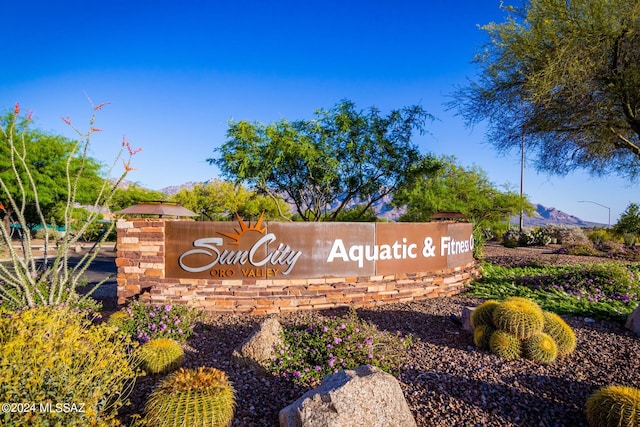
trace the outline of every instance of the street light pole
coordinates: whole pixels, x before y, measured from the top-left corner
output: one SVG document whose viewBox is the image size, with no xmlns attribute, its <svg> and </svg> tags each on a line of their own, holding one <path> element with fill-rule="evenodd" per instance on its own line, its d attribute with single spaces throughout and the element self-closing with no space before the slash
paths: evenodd
<svg viewBox="0 0 640 427">
<path fill-rule="evenodd" d="M 583 200 L 584 201 L 579 201 L 577 202 L 588 203 L 592 203 L 608 209 L 608 228 L 610 228 L 611 224 L 611 217 L 610 219 L 611 208 L 602 204 L 593 201 Z"/>
</svg>

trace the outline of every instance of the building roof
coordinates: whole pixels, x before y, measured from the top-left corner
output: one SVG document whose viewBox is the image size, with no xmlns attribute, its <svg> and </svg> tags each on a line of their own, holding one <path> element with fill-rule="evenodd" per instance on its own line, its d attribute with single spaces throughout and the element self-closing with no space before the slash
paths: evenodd
<svg viewBox="0 0 640 427">
<path fill-rule="evenodd" d="M 466 221 L 468 220 L 467 216 L 457 211 L 440 211 L 430 216 L 430 220 L 441 221 L 453 220 L 456 221 Z"/>
<path fill-rule="evenodd" d="M 194 217 L 199 215 L 186 208 L 177 203 L 158 201 L 160 202 L 145 202 L 134 205 L 116 212 L 116 214 L 139 215 L 157 215 L 160 217 L 166 216 L 185 217 Z"/>
</svg>

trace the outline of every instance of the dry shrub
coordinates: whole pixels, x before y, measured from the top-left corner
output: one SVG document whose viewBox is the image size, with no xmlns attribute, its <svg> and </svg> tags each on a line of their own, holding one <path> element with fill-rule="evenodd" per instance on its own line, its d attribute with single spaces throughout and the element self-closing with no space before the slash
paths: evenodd
<svg viewBox="0 0 640 427">
<path fill-rule="evenodd" d="M 51 411 L 42 411 L 40 406 L 33 411 L 18 413 L 5 413 L 2 425 L 75 426 L 98 425 L 117 425 L 117 411 L 125 402 L 137 374 L 131 350 L 134 345 L 129 338 L 106 323 L 94 325 L 80 312 L 64 307 L 41 307 L 16 312 L 0 311 L 0 348 L 2 356 L 0 367 L 0 402 L 28 402 L 39 405 L 50 405 Z"/>
</svg>

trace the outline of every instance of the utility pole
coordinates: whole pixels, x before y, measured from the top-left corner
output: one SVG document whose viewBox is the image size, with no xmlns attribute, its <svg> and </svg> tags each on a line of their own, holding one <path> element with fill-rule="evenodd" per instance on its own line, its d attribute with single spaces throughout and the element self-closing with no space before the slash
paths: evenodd
<svg viewBox="0 0 640 427">
<path fill-rule="evenodd" d="M 520 210 L 519 227 L 519 231 L 522 232 L 524 222 L 523 203 L 524 191 L 523 193 L 524 183 L 524 173 L 525 155 L 524 130 L 521 137 L 521 162 L 520 185 L 520 202 L 521 206 Z"/>
</svg>

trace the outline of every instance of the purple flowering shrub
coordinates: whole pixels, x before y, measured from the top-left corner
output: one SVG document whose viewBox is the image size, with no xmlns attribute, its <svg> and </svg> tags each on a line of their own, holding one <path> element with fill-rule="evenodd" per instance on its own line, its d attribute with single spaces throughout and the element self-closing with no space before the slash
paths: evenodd
<svg viewBox="0 0 640 427">
<path fill-rule="evenodd" d="M 634 246 L 625 245 L 625 244 L 617 242 L 604 242 L 597 246 L 599 250 L 604 253 L 604 257 L 605 256 L 612 259 L 628 261 L 629 262 L 636 262 L 640 261 L 640 248 L 634 245 Z"/>
<path fill-rule="evenodd" d="M 121 311 L 128 313 L 128 317 L 119 320 L 118 327 L 141 343 L 145 343 L 154 338 L 170 338 L 182 343 L 195 334 L 197 335 L 197 330 L 201 325 L 204 315 L 200 310 L 181 304 L 152 304 L 139 301 L 134 301 Z"/>
<path fill-rule="evenodd" d="M 322 318 L 314 323 L 305 325 L 284 325 L 284 344 L 276 349 L 276 356 L 271 362 L 271 372 L 278 377 L 305 386 L 316 386 L 326 375 L 336 373 L 340 370 L 351 369 L 363 365 L 372 365 L 394 375 L 398 374 L 403 361 L 403 355 L 413 342 L 412 336 L 406 337 L 378 330 L 374 325 L 358 318 L 356 313 L 353 309 L 347 316 Z"/>
<path fill-rule="evenodd" d="M 559 291 L 594 303 L 616 301 L 626 303 L 640 300 L 640 285 L 638 272 L 631 267 L 618 263 L 607 263 L 603 264 L 591 264 L 574 266 L 568 269 L 557 271 L 549 274 L 529 275 L 523 276 L 516 279 L 517 284 L 526 286 L 532 289 L 547 291 Z"/>
</svg>

